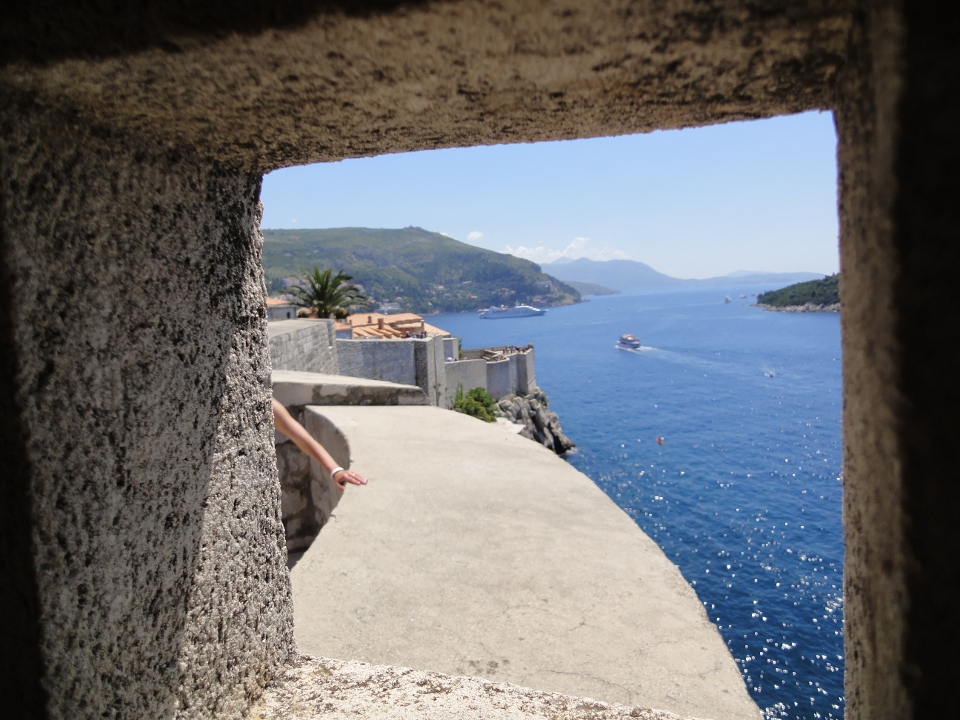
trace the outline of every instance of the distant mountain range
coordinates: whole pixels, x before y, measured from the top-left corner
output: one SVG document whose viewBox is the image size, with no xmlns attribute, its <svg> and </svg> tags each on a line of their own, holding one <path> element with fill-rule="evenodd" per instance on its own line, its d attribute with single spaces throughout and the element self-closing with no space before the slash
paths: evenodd
<svg viewBox="0 0 960 720">
<path fill-rule="evenodd" d="M 422 313 L 473 311 L 493 305 L 524 303 L 548 306 L 579 302 L 580 294 L 572 287 L 546 274 L 534 262 L 469 245 L 421 228 L 410 227 L 401 229 L 346 228 L 299 230 L 264 230 L 262 262 L 269 291 L 281 293 L 288 283 L 295 282 L 314 266 L 347 272 L 372 300 L 374 307 L 383 303 L 398 304 L 401 310 Z"/>
<path fill-rule="evenodd" d="M 656 289 L 694 287 L 718 287 L 726 285 L 763 284 L 781 283 L 787 284 L 823 278 L 822 274 L 804 272 L 784 273 L 773 273 L 738 271 L 725 276 L 703 279 L 682 279 L 666 275 L 641 262 L 629 260 L 597 261 L 581 258 L 574 260 L 563 260 L 541 265 L 542 269 L 550 275 L 566 282 L 589 283 L 624 292 L 633 292 Z"/>
</svg>

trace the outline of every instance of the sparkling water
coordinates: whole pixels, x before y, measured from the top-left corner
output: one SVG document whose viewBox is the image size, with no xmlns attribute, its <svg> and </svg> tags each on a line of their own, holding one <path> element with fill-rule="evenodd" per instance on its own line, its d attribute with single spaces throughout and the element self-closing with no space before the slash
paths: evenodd
<svg viewBox="0 0 960 720">
<path fill-rule="evenodd" d="M 429 322 L 462 337 L 464 348 L 535 343 L 537 383 L 546 391 L 566 433 L 578 444 L 567 459 L 599 485 L 672 559 L 690 582 L 728 646 L 755 701 L 769 718 L 842 718 L 843 712 L 841 465 L 841 369 L 839 316 L 831 313 L 771 313 L 750 305 L 766 287 L 736 286 L 704 291 L 598 297 L 576 306 L 551 309 L 546 316 L 489 321 L 467 313 L 431 317 Z M 636 351 L 618 349 L 615 341 L 624 333 L 636 334 L 644 347 Z"/>
</svg>

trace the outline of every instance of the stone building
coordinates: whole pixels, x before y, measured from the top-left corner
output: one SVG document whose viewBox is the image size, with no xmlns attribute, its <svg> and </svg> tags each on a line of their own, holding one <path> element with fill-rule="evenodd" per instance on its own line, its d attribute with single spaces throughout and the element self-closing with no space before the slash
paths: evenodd
<svg viewBox="0 0 960 720">
<path fill-rule="evenodd" d="M 263 173 L 283 166 L 432 148 L 614 135 L 832 109 L 839 137 L 844 405 L 846 712 L 853 719 L 949 717 L 960 633 L 960 481 L 960 406 L 955 351 L 960 209 L 955 190 L 960 162 L 960 61 L 946 3 L 881 0 L 613 0 L 609 2 L 440 0 L 283 1 L 116 4 L 80 0 L 69 4 L 14 2 L 0 17 L 0 432 L 4 642 L 1 674 L 6 717 L 241 717 L 295 652 L 270 417 L 267 334 L 262 273 L 259 192 Z"/>
</svg>

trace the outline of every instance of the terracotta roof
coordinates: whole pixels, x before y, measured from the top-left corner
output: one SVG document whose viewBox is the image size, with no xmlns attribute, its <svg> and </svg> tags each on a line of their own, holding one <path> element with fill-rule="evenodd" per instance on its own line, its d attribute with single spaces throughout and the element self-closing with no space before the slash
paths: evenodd
<svg viewBox="0 0 960 720">
<path fill-rule="evenodd" d="M 366 337 L 386 339 L 401 338 L 403 333 L 387 326 L 380 330 L 376 325 L 369 325 L 354 328 L 353 333 L 354 337 Z"/>
<path fill-rule="evenodd" d="M 422 317 L 413 313 L 401 313 L 390 315 L 372 312 L 360 312 L 348 316 L 345 321 L 354 330 L 354 337 L 402 338 L 405 332 L 411 334 L 423 332 L 449 337 L 450 333 L 424 322 Z M 378 327 L 382 320 L 383 328 Z"/>
<path fill-rule="evenodd" d="M 440 335 L 444 337 L 451 337 L 451 333 L 424 322 L 424 330 L 429 334 L 436 334 Z"/>
</svg>

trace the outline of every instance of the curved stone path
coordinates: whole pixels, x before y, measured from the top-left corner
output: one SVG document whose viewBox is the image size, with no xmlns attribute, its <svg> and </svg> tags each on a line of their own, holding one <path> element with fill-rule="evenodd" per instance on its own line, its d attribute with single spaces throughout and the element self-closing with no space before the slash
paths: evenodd
<svg viewBox="0 0 960 720">
<path fill-rule="evenodd" d="M 759 711 L 748 695 L 732 657 L 690 586 L 657 546 L 586 477 L 546 449 L 503 428 L 435 407 L 327 407 L 310 408 L 337 426 L 349 439 L 353 467 L 372 478 L 368 487 L 351 487 L 315 543 L 292 563 L 296 637 L 302 653 L 484 678 L 541 690 L 719 720 L 760 717 Z"/>
</svg>

